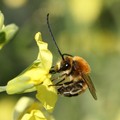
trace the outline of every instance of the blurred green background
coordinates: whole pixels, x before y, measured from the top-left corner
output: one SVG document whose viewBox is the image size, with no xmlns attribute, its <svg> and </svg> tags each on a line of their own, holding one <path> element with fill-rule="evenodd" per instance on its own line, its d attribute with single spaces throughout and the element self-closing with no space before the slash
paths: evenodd
<svg viewBox="0 0 120 120">
<path fill-rule="evenodd" d="M 56 106 L 53 114 L 56 120 L 120 120 L 120 0 L 60 0 L 0 0 L 0 9 L 3 13 L 5 17 L 5 23 L 9 24 L 13 22 L 19 26 L 19 30 L 15 37 L 0 51 L 0 85 L 5 85 L 8 81 L 16 76 L 36 59 L 37 54 L 38 50 L 36 44 L 34 40 L 34 36 L 36 32 L 40 31 L 45 41 L 49 43 L 49 48 L 52 52 L 54 56 L 54 63 L 60 59 L 60 57 L 53 43 L 49 32 L 47 26 L 46 21 L 46 17 L 47 13 L 50 13 L 50 21 L 53 33 L 60 48 L 63 53 L 68 53 L 73 55 L 77 55 L 81 56 L 86 59 L 89 63 L 92 69 L 91 76 L 92 79 L 97 91 L 98 100 L 96 101 L 93 99 L 88 90 L 83 94 L 76 97 L 68 98 L 60 96 Z M 14 106 L 16 101 L 21 95 L 13 95 L 8 97 L 5 93 L 0 93 L 0 120 L 10 120 L 10 116 L 12 115 L 12 110 Z M 26 95 L 32 96 L 30 93 Z"/>
</svg>

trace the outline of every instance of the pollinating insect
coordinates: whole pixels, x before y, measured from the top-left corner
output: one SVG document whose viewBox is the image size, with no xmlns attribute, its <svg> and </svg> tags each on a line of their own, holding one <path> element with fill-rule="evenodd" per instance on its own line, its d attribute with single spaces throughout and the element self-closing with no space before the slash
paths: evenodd
<svg viewBox="0 0 120 120">
<path fill-rule="evenodd" d="M 63 95 L 67 97 L 71 97 L 76 96 L 82 93 L 88 88 L 89 88 L 89 90 L 94 99 L 97 100 L 96 91 L 92 81 L 89 75 L 91 70 L 89 65 L 86 61 L 86 60 L 81 57 L 77 56 L 73 56 L 69 54 L 62 54 L 56 42 L 51 29 L 49 22 L 49 14 L 47 14 L 47 22 L 49 31 L 52 37 L 52 39 L 62 59 L 56 65 L 51 68 L 50 73 L 53 74 L 57 74 L 58 72 L 58 76 L 51 81 L 55 82 L 54 85 L 55 85 L 58 92 L 58 94 Z"/>
</svg>

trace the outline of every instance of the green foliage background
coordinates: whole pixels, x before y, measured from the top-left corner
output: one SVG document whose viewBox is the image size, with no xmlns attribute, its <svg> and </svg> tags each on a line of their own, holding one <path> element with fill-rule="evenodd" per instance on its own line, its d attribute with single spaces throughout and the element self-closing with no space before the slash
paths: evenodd
<svg viewBox="0 0 120 120">
<path fill-rule="evenodd" d="M 90 63 L 92 71 L 91 76 L 96 88 L 97 92 L 98 100 L 96 101 L 93 99 L 88 90 L 83 94 L 77 97 L 67 98 L 60 96 L 58 101 L 53 116 L 58 120 L 120 120 L 120 83 L 119 85 L 120 77 L 120 13 L 120 0 L 85 0 L 83 5 L 83 0 L 79 1 L 80 0 L 63 0 L 65 1 L 57 0 L 32 0 L 26 1 L 23 5 L 15 7 L 6 4 L 5 0 L 0 0 L 0 9 L 3 13 L 5 17 L 5 23 L 8 24 L 12 22 L 18 25 L 20 29 L 12 41 L 9 42 L 0 52 L 0 85 L 6 85 L 6 83 L 17 75 L 36 59 L 37 53 L 37 47 L 33 39 L 36 32 L 40 31 L 45 41 L 49 43 L 49 48 L 52 52 L 54 56 L 54 63 L 61 58 L 60 57 L 53 43 L 49 32 L 47 26 L 46 21 L 46 17 L 47 13 L 50 13 L 50 20 L 52 29 L 57 42 L 60 48 L 63 53 L 68 53 L 74 55 L 78 55 L 83 57 Z M 18 95 L 16 96 L 11 96 L 6 103 L 12 100 L 10 99 L 15 99 L 21 97 Z M 1 102 L 6 94 L 6 93 L 0 95 L 0 104 L 2 104 Z M 4 110 L 0 107 L 0 114 Z M 5 120 L 9 120 L 9 118 Z"/>
</svg>

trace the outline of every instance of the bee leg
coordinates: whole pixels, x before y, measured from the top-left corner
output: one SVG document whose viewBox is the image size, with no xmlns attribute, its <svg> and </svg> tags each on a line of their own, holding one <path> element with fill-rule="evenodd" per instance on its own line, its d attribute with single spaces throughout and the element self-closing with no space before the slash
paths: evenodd
<svg viewBox="0 0 120 120">
<path fill-rule="evenodd" d="M 64 84 L 60 84 L 61 82 L 65 80 L 65 78 L 64 78 L 58 82 L 57 83 L 53 85 L 48 85 L 51 86 L 62 86 Z"/>
<path fill-rule="evenodd" d="M 52 82 L 61 78 L 62 76 L 63 78 L 61 80 L 53 85 L 48 85 L 51 86 L 60 86 L 64 85 L 59 83 L 63 82 L 68 75 L 69 74 L 64 73 L 66 74 L 63 74 L 59 76 L 56 78 L 52 79 Z"/>
<path fill-rule="evenodd" d="M 66 79 L 64 78 L 55 84 L 55 86 L 59 86 L 59 85 L 62 85 L 60 83 L 63 82 Z M 62 84 L 63 85 L 63 84 Z"/>
<path fill-rule="evenodd" d="M 71 80 L 71 81 L 60 84 L 60 83 L 64 81 L 67 75 L 68 74 L 63 74 L 66 75 L 63 79 L 56 83 L 55 86 L 62 86 L 60 85 L 65 86 L 66 86 L 74 82 Z"/>
<path fill-rule="evenodd" d="M 49 73 L 53 74 L 57 73 L 57 70 L 56 72 L 54 66 L 52 66 L 49 72 Z"/>
<path fill-rule="evenodd" d="M 61 79 L 64 79 L 67 75 L 68 74 L 63 74 L 59 76 L 55 78 L 54 78 L 51 80 L 52 82 L 56 80 L 59 80 L 62 76 L 63 78 Z"/>
</svg>

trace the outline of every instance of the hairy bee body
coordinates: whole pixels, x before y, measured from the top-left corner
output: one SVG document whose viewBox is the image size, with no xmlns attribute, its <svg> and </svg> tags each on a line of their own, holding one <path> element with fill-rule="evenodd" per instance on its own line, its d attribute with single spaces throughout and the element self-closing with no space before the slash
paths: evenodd
<svg viewBox="0 0 120 120">
<path fill-rule="evenodd" d="M 65 83 L 56 90 L 58 90 L 58 94 L 65 95 L 63 96 L 69 97 L 76 96 L 85 91 L 87 87 L 86 83 L 84 81 L 80 80 L 76 81 L 75 82 L 73 81 L 69 83 Z"/>
<path fill-rule="evenodd" d="M 95 88 L 89 76 L 89 74 L 91 70 L 89 64 L 82 58 L 78 56 L 73 56 L 75 57 L 69 56 L 65 56 L 63 60 L 58 63 L 57 64 L 54 68 L 53 70 L 55 73 L 59 73 L 61 74 L 56 81 L 58 82 L 55 83 L 56 89 L 57 87 L 58 94 L 65 95 L 63 96 L 69 97 L 76 96 L 80 94 L 86 90 L 88 87 L 91 93 L 95 100 L 96 99 L 97 99 L 95 91 Z"/>
</svg>

